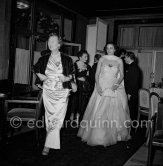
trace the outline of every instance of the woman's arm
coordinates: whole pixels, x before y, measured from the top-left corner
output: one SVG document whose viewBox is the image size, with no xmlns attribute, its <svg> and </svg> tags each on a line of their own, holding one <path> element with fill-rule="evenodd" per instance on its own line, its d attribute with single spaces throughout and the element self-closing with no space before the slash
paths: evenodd
<svg viewBox="0 0 163 166">
<path fill-rule="evenodd" d="M 33 66 L 33 71 L 37 76 L 40 80 L 40 81 L 44 81 L 48 78 L 43 74 L 42 75 L 40 71 L 41 69 L 41 68 L 43 65 L 43 59 L 44 58 L 40 57 L 36 64 Z"/>
<path fill-rule="evenodd" d="M 124 70 L 123 63 L 121 59 L 119 59 L 118 63 L 119 61 L 119 70 L 120 76 L 116 83 L 113 85 L 112 90 L 116 90 L 119 86 L 123 80 L 124 78 Z"/>
<path fill-rule="evenodd" d="M 59 77 L 62 82 L 68 82 L 72 80 L 74 78 L 75 70 L 73 62 L 71 58 L 69 58 L 68 60 L 67 58 L 67 62 L 69 67 L 68 75 L 65 76 L 65 75 Z"/>
<path fill-rule="evenodd" d="M 120 59 L 119 61 L 119 65 L 120 77 L 117 82 L 116 84 L 121 84 L 122 80 L 123 82 L 124 76 L 124 69 L 122 60 Z"/>
<path fill-rule="evenodd" d="M 99 83 L 99 75 L 101 70 L 101 66 L 102 64 L 103 58 L 100 58 L 99 62 L 98 63 L 95 76 L 96 86 L 97 90 L 100 95 L 102 95 L 102 90 Z"/>
<path fill-rule="evenodd" d="M 41 81 L 45 81 L 47 78 L 47 76 L 43 74 L 39 73 L 36 73 L 36 74 Z"/>
</svg>

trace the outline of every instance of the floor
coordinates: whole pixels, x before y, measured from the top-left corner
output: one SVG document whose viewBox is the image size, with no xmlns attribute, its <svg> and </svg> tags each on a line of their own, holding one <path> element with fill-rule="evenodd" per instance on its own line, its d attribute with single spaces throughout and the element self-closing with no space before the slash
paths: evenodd
<svg viewBox="0 0 163 166">
<path fill-rule="evenodd" d="M 147 165 L 148 151 L 148 146 L 145 144 L 144 144 L 135 152 L 136 153 L 132 155 L 134 156 L 130 156 L 132 157 L 126 162 L 124 166 L 145 166 Z M 155 153 L 152 165 L 155 166 L 162 166 L 163 164 L 163 151 L 160 150 L 162 149 L 157 149 L 155 152 Z"/>
<path fill-rule="evenodd" d="M 115 145 L 107 147 L 99 146 L 89 146 L 85 143 L 81 142 L 80 138 L 76 136 L 78 129 L 69 126 L 66 128 L 62 128 L 61 137 L 61 150 L 52 150 L 48 157 L 42 157 L 41 152 L 43 147 L 45 136 L 45 130 L 43 129 L 41 130 L 40 145 L 39 147 L 36 146 L 35 135 L 35 131 L 30 131 L 13 136 L 8 139 L 8 144 L 2 146 L 4 147 L 0 149 L 0 165 L 5 166 L 30 166 L 34 165 L 45 166 L 83 166 L 87 165 L 96 166 L 120 166 L 124 165 L 127 160 L 141 147 L 145 140 L 144 135 L 144 129 L 139 129 L 135 135 L 130 141 L 126 142 L 119 142 Z"/>
</svg>

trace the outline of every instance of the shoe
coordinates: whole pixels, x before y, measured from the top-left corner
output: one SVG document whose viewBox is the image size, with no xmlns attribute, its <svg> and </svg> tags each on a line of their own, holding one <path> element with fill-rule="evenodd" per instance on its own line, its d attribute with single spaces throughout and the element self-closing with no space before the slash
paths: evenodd
<svg viewBox="0 0 163 166">
<path fill-rule="evenodd" d="M 49 153 L 50 148 L 46 147 L 45 146 L 42 152 L 42 155 L 45 156 L 47 156 Z"/>
</svg>

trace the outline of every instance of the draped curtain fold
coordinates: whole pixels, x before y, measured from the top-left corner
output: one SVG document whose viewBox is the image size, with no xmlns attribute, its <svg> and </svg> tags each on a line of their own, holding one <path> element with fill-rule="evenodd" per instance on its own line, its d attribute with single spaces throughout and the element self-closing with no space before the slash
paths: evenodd
<svg viewBox="0 0 163 166">
<path fill-rule="evenodd" d="M 140 53 L 138 53 L 138 60 L 139 64 L 138 62 L 140 68 L 142 72 L 142 86 L 143 88 L 147 88 L 148 89 L 151 85 L 152 80 L 151 79 L 151 75 L 153 68 L 152 69 L 153 63 L 153 52 L 151 51 L 143 51 Z"/>
<path fill-rule="evenodd" d="M 28 84 L 30 80 L 29 78 L 30 74 L 29 76 L 30 72 L 30 54 L 29 50 L 21 49 L 20 48 L 16 48 L 15 63 L 14 79 L 14 83 Z"/>
<path fill-rule="evenodd" d="M 122 29 L 121 27 L 121 35 L 120 42 L 120 46 L 125 47 L 130 47 L 128 48 L 133 47 L 134 43 L 134 37 L 135 29 L 132 27 L 126 27 L 128 28 L 123 27 Z"/>
<path fill-rule="evenodd" d="M 65 18 L 64 21 L 64 34 L 65 40 L 70 41 L 71 41 L 72 37 L 72 20 Z"/>
</svg>

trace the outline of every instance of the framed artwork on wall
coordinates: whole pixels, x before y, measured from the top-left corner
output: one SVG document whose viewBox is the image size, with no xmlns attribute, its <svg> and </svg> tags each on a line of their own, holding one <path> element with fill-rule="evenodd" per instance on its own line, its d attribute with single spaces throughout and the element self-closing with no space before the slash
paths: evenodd
<svg viewBox="0 0 163 166">
<path fill-rule="evenodd" d="M 77 59 L 78 59 L 77 54 L 81 49 L 81 44 L 77 43 L 75 43 L 63 42 L 62 49 L 61 51 L 68 56 L 70 56 L 72 59 L 74 63 Z"/>
<path fill-rule="evenodd" d="M 72 20 L 67 18 L 64 18 L 64 25 L 63 38 L 64 41 L 68 41 L 71 42 L 72 40 Z"/>
</svg>

